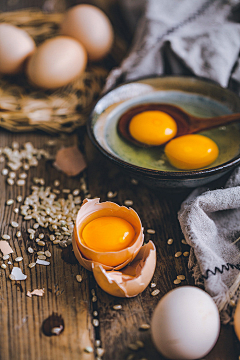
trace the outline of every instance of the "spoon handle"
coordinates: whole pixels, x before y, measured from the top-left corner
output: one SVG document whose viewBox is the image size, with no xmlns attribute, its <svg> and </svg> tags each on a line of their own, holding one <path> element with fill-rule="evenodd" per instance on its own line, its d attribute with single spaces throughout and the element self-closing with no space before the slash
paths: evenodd
<svg viewBox="0 0 240 360">
<path fill-rule="evenodd" d="M 207 118 L 199 118 L 192 116 L 191 115 L 190 128 L 190 132 L 196 132 L 204 130 L 213 128 L 219 126 L 228 124 L 232 122 L 235 122 L 240 121 L 240 113 L 233 113 L 235 114 L 222 115 L 222 116 Z"/>
</svg>

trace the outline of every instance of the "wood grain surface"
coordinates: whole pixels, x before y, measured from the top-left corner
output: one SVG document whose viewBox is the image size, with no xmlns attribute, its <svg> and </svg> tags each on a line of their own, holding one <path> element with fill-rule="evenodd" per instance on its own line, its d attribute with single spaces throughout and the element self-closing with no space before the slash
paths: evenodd
<svg viewBox="0 0 240 360">
<path fill-rule="evenodd" d="M 70 178 L 55 168 L 52 160 L 39 160 L 39 166 L 29 169 L 26 185 L 22 187 L 8 185 L 1 172 L 6 164 L 0 162 L 0 234 L 10 234 L 9 242 L 14 251 L 10 257 L 11 263 L 18 255 L 24 258 L 18 265 L 28 277 L 25 281 L 10 281 L 9 276 L 13 265 L 8 265 L 6 270 L 0 268 L 0 360 L 90 360 L 97 359 L 95 340 L 99 340 L 104 351 L 103 360 L 147 359 L 152 360 L 164 359 L 155 349 L 151 340 L 150 330 L 140 332 L 139 327 L 142 323 L 150 323 L 152 314 L 159 300 L 170 290 L 182 285 L 193 284 L 193 280 L 187 266 L 187 257 L 175 257 L 176 251 L 188 251 L 189 247 L 181 243 L 182 235 L 177 216 L 180 205 L 189 192 L 173 193 L 149 188 L 142 184 L 132 184 L 130 176 L 121 169 L 112 165 L 93 147 L 85 133 L 85 128 L 67 137 L 54 137 L 40 132 L 34 133 L 16 134 L 0 130 L 0 148 L 11 145 L 16 140 L 22 147 L 25 142 L 32 142 L 36 148 L 47 148 L 47 142 L 52 139 L 65 146 L 77 143 L 85 154 L 88 166 L 82 175 Z M 160 291 L 159 295 L 152 297 L 150 285 L 142 294 L 130 299 L 121 299 L 108 295 L 97 286 L 92 274 L 80 266 L 74 259 L 71 246 L 64 250 L 48 240 L 44 249 L 48 249 L 52 254 L 49 266 L 36 265 L 32 270 L 27 265 L 34 260 L 27 250 L 28 246 L 33 244 L 26 230 L 32 226 L 32 221 L 23 220 L 22 216 L 13 212 L 13 208 L 21 206 L 16 201 L 17 195 L 27 196 L 31 191 L 34 177 L 44 178 L 47 186 L 52 186 L 57 178 L 60 182 L 59 189 L 68 188 L 72 190 L 80 187 L 80 180 L 84 175 L 91 197 L 98 197 L 103 201 L 107 200 L 108 191 L 117 192 L 117 196 L 112 200 L 121 205 L 127 200 L 132 200 L 134 209 L 138 212 L 145 230 L 146 240 L 152 239 L 157 249 L 157 265 L 153 280 Z M 240 347 L 232 326 L 222 326 L 220 336 L 215 347 L 204 359 L 209 360 L 239 360 Z M 42 322 L 54 313 L 61 315 L 64 321 L 64 331 L 58 336 L 45 336 L 42 331 Z M 0 4 L 0 11 L 9 11 L 27 7 L 42 7 L 46 1 L 40 0 L 2 0 Z M 34 296 L 30 299 L 25 293 L 37 288 L 45 288 L 44 297 Z M 143 341 L 145 347 L 135 352 L 127 347 L 138 340 Z M 173 281 L 179 273 L 185 275 L 186 279 L 179 285 L 174 285 Z M 77 1 L 62 1 L 58 5 L 62 7 L 77 3 Z M 81 274 L 84 279 L 80 284 L 76 281 L 76 274 Z M 20 224 L 16 230 L 10 224 L 13 219 Z M 14 199 L 14 204 L 10 206 L 6 205 L 7 199 Z M 89 346 L 93 348 L 93 353 L 87 353 L 84 349 Z M 121 310 L 113 310 L 113 305 L 123 305 Z M 146 232 L 149 228 L 154 229 L 156 233 L 151 235 Z M 93 326 L 93 319 L 99 319 L 99 326 Z M 15 237 L 18 229 L 23 233 L 20 238 Z M 48 229 L 42 229 L 47 239 L 49 235 Z M 171 246 L 166 243 L 170 237 L 174 240 Z M 98 301 L 91 302 L 94 292 Z M 98 2 L 104 7 L 104 0 Z"/>
<path fill-rule="evenodd" d="M 0 359 L 13 360 L 92 359 L 96 358 L 96 353 L 87 353 L 83 350 L 90 345 L 96 352 L 95 340 L 99 339 L 105 351 L 103 360 L 126 360 L 130 354 L 134 354 L 134 359 L 145 358 L 149 360 L 164 359 L 157 352 L 152 344 L 150 331 L 140 331 L 139 326 L 143 323 L 150 323 L 152 313 L 158 302 L 165 293 L 176 287 L 194 283 L 187 267 L 187 258 L 174 256 L 177 251 L 188 251 L 188 246 L 181 243 L 182 235 L 177 218 L 177 212 L 182 201 L 188 193 L 172 193 L 148 188 L 143 184 L 133 185 L 130 177 L 119 168 L 112 165 L 95 150 L 87 137 L 83 140 L 82 134 L 76 134 L 63 138 L 54 138 L 43 133 L 15 134 L 0 130 L 0 147 L 9 146 L 16 140 L 21 146 L 30 140 L 36 148 L 45 148 L 49 138 L 68 145 L 78 142 L 85 150 L 88 166 L 84 173 L 71 179 L 55 168 L 51 160 L 40 160 L 39 165 L 29 170 L 26 187 L 11 186 L 6 183 L 6 177 L 0 175 L 1 194 L 0 207 L 1 234 L 8 234 L 12 237 L 9 242 L 14 251 L 10 257 L 11 261 L 18 256 L 22 256 L 23 260 L 19 265 L 28 278 L 24 281 L 13 282 L 8 278 L 12 265 L 0 270 L 0 321 L 1 325 L 0 348 Z M 68 188 L 72 190 L 79 188 L 80 178 L 85 175 L 90 193 L 92 197 L 100 197 L 101 201 L 107 200 L 108 191 L 118 192 L 114 202 L 121 205 L 127 200 L 132 200 L 134 209 L 138 212 L 144 226 L 146 240 L 152 239 L 157 246 L 157 266 L 153 279 L 160 291 L 159 295 L 152 297 L 150 285 L 141 295 L 131 299 L 121 299 L 108 295 L 97 286 L 92 274 L 79 265 L 66 262 L 67 256 L 59 246 L 47 241 L 46 247 L 52 254 L 51 263 L 48 267 L 37 265 L 29 270 L 28 265 L 33 259 L 26 249 L 32 243 L 27 232 L 32 223 L 23 219 L 21 215 L 13 212 L 14 208 L 20 205 L 15 199 L 20 194 L 24 197 L 30 193 L 34 176 L 46 179 L 46 186 L 52 186 L 57 178 L 60 182 L 59 189 Z M 220 338 L 211 353 L 204 358 L 207 360 L 238 360 L 239 344 L 231 326 L 222 326 Z M 65 330 L 58 336 L 46 337 L 41 330 L 42 322 L 53 313 L 57 313 L 64 318 Z M 42 287 L 46 290 L 43 297 L 34 296 L 30 298 L 26 296 L 27 291 Z M 131 351 L 127 346 L 138 340 L 144 341 L 144 348 L 136 352 Z M 186 280 L 180 285 L 174 285 L 173 280 L 180 274 L 185 274 Z M 9 225 L 12 220 L 19 222 L 19 228 L 14 229 Z M 76 274 L 81 274 L 84 279 L 80 284 L 76 281 Z M 113 310 L 113 305 L 122 304 L 122 310 Z M 91 302 L 93 289 L 97 297 L 97 302 Z M 94 318 L 99 320 L 99 327 L 94 327 L 92 323 Z M 11 198 L 16 202 L 8 207 L 6 201 Z M 17 238 L 15 232 L 20 229 L 23 237 Z M 169 238 L 175 240 L 171 246 L 166 243 Z M 151 235 L 146 232 L 150 228 L 157 232 Z M 43 229 L 44 234 L 48 237 L 48 229 Z M 0 171 L 4 168 L 5 164 L 1 162 Z M 72 254 L 71 246 L 66 250 Z M 93 316 L 94 311 L 98 312 L 98 316 Z"/>
</svg>

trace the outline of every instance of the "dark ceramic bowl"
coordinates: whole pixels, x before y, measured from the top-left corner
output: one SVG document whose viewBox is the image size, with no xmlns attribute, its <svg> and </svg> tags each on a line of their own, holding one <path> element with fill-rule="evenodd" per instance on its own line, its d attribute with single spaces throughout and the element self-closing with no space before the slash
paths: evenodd
<svg viewBox="0 0 240 360">
<path fill-rule="evenodd" d="M 200 133 L 209 137 L 217 143 L 220 151 L 217 160 L 209 166 L 200 170 L 188 171 L 178 170 L 169 164 L 163 152 L 163 147 L 145 148 L 140 148 L 123 139 L 117 132 L 117 123 L 120 116 L 130 108 L 136 105 L 152 102 L 157 103 L 167 103 L 176 105 L 197 116 L 208 117 L 240 112 L 240 98 L 229 90 L 225 89 L 214 83 L 205 79 L 189 77 L 168 76 L 147 78 L 124 84 L 110 91 L 99 100 L 92 112 L 87 125 L 90 138 L 95 146 L 109 159 L 129 172 L 133 178 L 140 180 L 150 186 L 165 188 L 192 188 L 204 185 L 219 178 L 237 166 L 240 162 L 240 123 L 235 123 L 205 131 Z"/>
</svg>

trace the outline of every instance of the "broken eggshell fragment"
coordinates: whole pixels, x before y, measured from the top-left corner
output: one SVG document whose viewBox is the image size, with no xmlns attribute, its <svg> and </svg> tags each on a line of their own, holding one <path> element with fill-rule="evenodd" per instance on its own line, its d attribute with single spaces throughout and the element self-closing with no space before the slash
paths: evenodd
<svg viewBox="0 0 240 360">
<path fill-rule="evenodd" d="M 155 270 L 156 262 L 156 250 L 154 245 L 151 241 L 146 245 L 142 247 L 144 236 L 141 221 L 138 215 L 133 209 L 118 205 L 112 202 L 108 202 L 99 203 L 99 198 L 94 199 L 86 199 L 78 213 L 74 230 L 73 242 L 72 242 L 75 255 L 80 264 L 93 273 L 99 286 L 104 290 L 110 294 L 121 297 L 130 297 L 135 296 L 144 290 L 150 282 Z M 135 231 L 135 235 L 129 246 L 122 250 L 109 252 L 99 252 L 89 248 L 84 243 L 81 235 L 84 228 L 88 223 L 102 216 L 114 216 L 122 218 L 129 222 L 133 227 Z"/>
<path fill-rule="evenodd" d="M 156 264 L 156 249 L 152 241 L 150 241 L 141 248 L 139 252 L 135 258 L 130 264 L 120 271 L 109 271 L 105 270 L 102 266 L 97 264 L 93 264 L 93 273 L 96 280 L 99 286 L 105 291 L 111 295 L 121 297 L 133 297 L 144 291 L 150 282 L 153 276 L 155 270 Z"/>
</svg>

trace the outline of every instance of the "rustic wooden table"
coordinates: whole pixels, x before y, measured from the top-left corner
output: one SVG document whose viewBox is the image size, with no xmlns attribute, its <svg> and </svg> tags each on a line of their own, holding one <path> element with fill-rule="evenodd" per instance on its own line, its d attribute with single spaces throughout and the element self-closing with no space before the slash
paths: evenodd
<svg viewBox="0 0 240 360">
<path fill-rule="evenodd" d="M 177 216 L 177 211 L 188 192 L 173 193 L 149 188 L 142 184 L 133 184 L 130 177 L 119 168 L 112 165 L 92 146 L 83 128 L 79 131 L 64 138 L 51 136 L 42 132 L 18 134 L 0 130 L 0 148 L 11 147 L 13 142 L 18 142 L 21 148 L 26 142 L 31 142 L 37 148 L 48 149 L 46 144 L 51 140 L 60 141 L 66 145 L 78 143 L 85 153 L 88 165 L 84 173 L 72 178 L 68 177 L 54 167 L 51 160 L 40 160 L 38 166 L 29 169 L 25 186 L 9 185 L 6 181 L 6 177 L 0 174 L 1 195 L 0 200 L 0 234 L 10 234 L 9 242 L 14 252 L 10 257 L 11 263 L 18 255 L 24 258 L 18 265 L 28 277 L 25 281 L 10 281 L 9 276 L 13 265 L 9 264 L 6 269 L 0 269 L 0 322 L 1 326 L 0 337 L 0 359 L 9 360 L 67 360 L 91 360 L 97 358 L 95 340 L 100 340 L 101 346 L 105 351 L 102 360 L 145 359 L 152 360 L 164 359 L 155 349 L 151 340 L 150 331 L 140 331 L 139 326 L 143 323 L 150 323 L 152 313 L 161 297 L 175 287 L 194 283 L 187 266 L 188 258 L 182 256 L 178 258 L 174 256 L 177 251 L 189 251 L 188 246 L 182 243 L 182 235 Z M 127 200 L 133 200 L 133 207 L 138 213 L 145 229 L 150 228 L 156 230 L 154 235 L 146 234 L 146 240 L 153 239 L 157 249 L 157 265 L 153 280 L 161 292 L 153 298 L 150 286 L 141 294 L 131 299 L 121 299 L 108 295 L 97 286 L 92 274 L 80 266 L 74 258 L 71 246 L 64 249 L 47 240 L 44 250 L 48 250 L 52 253 L 49 266 L 37 265 L 31 269 L 27 266 L 33 261 L 33 255 L 29 254 L 26 248 L 33 243 L 26 230 L 33 225 L 32 220 L 24 220 L 20 213 L 16 214 L 13 209 L 22 205 L 15 200 L 18 195 L 25 197 L 30 193 L 34 177 L 44 178 L 47 186 L 53 187 L 55 179 L 60 181 L 59 189 L 68 188 L 72 190 L 79 188 L 82 177 L 86 180 L 88 191 L 92 197 L 98 197 L 103 201 L 107 200 L 108 191 L 118 192 L 113 201 L 121 205 Z M 219 339 L 213 350 L 206 356 L 204 360 L 239 360 L 240 347 L 232 326 L 222 326 Z M 43 321 L 54 313 L 61 315 L 64 321 L 64 331 L 58 336 L 45 336 L 42 330 Z M 12 1 L 1 2 L 0 11 L 13 10 L 28 5 L 42 5 L 44 1 Z M 135 352 L 129 349 L 128 345 L 138 340 L 144 341 L 144 348 Z M 30 297 L 26 296 L 27 291 L 44 288 L 46 293 L 41 297 L 36 296 Z M 187 277 L 180 285 L 174 285 L 173 281 L 181 273 Z M 13 219 L 20 224 L 16 230 L 10 224 Z M 82 275 L 83 280 L 80 284 L 75 280 L 78 274 Z M 122 310 L 114 310 L 113 305 L 122 304 Z M 91 354 L 83 350 L 89 346 L 94 350 Z M 93 326 L 93 319 L 99 319 L 99 326 Z M 10 206 L 6 204 L 8 199 L 14 199 L 14 203 Z M 42 229 L 47 239 L 49 235 L 48 229 Z M 18 238 L 15 233 L 20 229 L 23 235 Z M 166 243 L 170 237 L 174 240 L 171 246 Z M 0 173 L 6 165 L 3 161 L 0 165 Z M 93 293 L 96 293 L 97 301 L 92 302 Z"/>
</svg>

